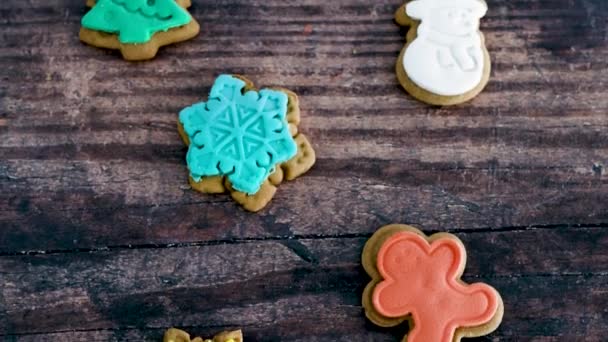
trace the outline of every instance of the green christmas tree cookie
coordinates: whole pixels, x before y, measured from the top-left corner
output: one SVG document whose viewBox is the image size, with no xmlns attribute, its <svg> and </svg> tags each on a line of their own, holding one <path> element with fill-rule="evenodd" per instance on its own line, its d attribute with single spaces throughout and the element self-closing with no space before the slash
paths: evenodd
<svg viewBox="0 0 608 342">
<path fill-rule="evenodd" d="M 186 9 L 191 4 L 186 0 L 96 0 L 92 9 L 82 18 L 82 27 L 80 35 L 81 40 L 91 45 L 104 48 L 119 49 L 126 60 L 141 60 L 153 58 L 156 54 L 159 47 L 192 38 L 197 35 L 200 29 L 198 24 Z"/>
</svg>

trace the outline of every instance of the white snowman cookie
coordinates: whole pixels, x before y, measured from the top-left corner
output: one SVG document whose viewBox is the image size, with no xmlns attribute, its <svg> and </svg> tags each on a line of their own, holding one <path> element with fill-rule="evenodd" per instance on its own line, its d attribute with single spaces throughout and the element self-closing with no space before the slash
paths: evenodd
<svg viewBox="0 0 608 342">
<path fill-rule="evenodd" d="M 396 21 L 401 25 L 410 26 L 406 45 L 402 51 L 396 67 L 399 81 L 412 96 L 426 103 L 437 105 L 452 105 L 466 102 L 480 93 L 488 82 L 491 66 L 489 54 L 484 44 L 483 34 L 479 30 L 479 21 L 487 13 L 487 6 L 483 0 L 412 0 L 400 8 L 396 14 Z"/>
</svg>

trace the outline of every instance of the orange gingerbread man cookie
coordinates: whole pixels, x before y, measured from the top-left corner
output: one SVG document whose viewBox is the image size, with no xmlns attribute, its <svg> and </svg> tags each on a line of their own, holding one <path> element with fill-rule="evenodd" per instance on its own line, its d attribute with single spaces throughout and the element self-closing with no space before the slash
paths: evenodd
<svg viewBox="0 0 608 342">
<path fill-rule="evenodd" d="M 503 304 L 500 294 L 493 288 L 483 283 L 467 284 L 460 279 L 466 264 L 466 251 L 462 242 L 453 234 L 439 233 L 428 237 L 415 228 L 404 225 L 391 225 L 382 228 L 372 236 L 365 246 L 362 258 L 364 268 L 372 279 L 363 293 L 363 304 L 368 318 L 377 325 L 384 327 L 392 327 L 408 321 L 410 330 L 403 342 L 457 342 L 466 337 L 479 337 L 493 332 L 501 322 L 504 310 Z"/>
</svg>

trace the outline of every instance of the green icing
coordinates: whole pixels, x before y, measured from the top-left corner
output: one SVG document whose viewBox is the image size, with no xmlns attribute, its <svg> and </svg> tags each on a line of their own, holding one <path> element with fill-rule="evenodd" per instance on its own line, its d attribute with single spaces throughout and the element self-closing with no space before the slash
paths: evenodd
<svg viewBox="0 0 608 342">
<path fill-rule="evenodd" d="M 118 34 L 120 43 L 132 44 L 145 43 L 149 41 L 155 33 L 186 25 L 192 20 L 190 14 L 173 0 L 98 0 L 96 4 L 82 19 L 82 26 L 88 29 L 109 33 Z"/>
<path fill-rule="evenodd" d="M 250 194 L 256 194 L 263 183 L 274 170 L 276 165 L 288 161 L 297 154 L 297 146 L 290 132 L 286 117 L 288 101 L 288 96 L 284 92 L 266 89 L 244 92 L 245 82 L 230 75 L 221 75 L 212 87 L 208 102 L 199 103 L 182 110 L 179 117 L 190 142 L 187 158 L 187 162 L 192 178 L 198 182 L 202 177 L 226 175 L 235 189 Z"/>
</svg>

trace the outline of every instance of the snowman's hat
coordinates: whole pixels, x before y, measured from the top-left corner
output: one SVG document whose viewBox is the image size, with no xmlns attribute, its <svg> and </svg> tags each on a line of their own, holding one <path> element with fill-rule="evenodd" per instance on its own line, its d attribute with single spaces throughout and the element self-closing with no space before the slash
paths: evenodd
<svg viewBox="0 0 608 342">
<path fill-rule="evenodd" d="M 483 0 L 415 0 L 407 3 L 406 9 L 408 16 L 418 20 L 421 20 L 427 16 L 431 11 L 447 7 L 467 9 L 471 10 L 477 18 L 483 17 L 487 11 L 487 6 Z"/>
</svg>

